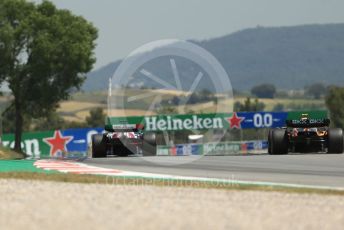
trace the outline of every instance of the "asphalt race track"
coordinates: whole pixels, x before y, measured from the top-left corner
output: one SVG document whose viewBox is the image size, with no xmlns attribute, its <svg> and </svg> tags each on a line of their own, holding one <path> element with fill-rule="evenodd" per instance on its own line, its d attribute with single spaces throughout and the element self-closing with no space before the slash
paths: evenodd
<svg viewBox="0 0 344 230">
<path fill-rule="evenodd" d="M 288 183 L 304 185 L 337 187 L 344 188 L 344 154 L 332 154 L 315 153 L 311 154 L 267 155 L 269 154 L 230 156 L 205 156 L 189 163 L 183 163 L 192 159 L 195 156 L 184 156 L 180 157 L 172 156 L 148 157 L 129 157 L 125 158 L 117 157 L 91 159 L 85 160 L 84 163 L 95 166 L 122 170 L 174 175 L 181 176 L 190 176 L 239 180 L 256 181 L 280 183 Z M 159 163 L 152 163 L 153 160 Z"/>
</svg>

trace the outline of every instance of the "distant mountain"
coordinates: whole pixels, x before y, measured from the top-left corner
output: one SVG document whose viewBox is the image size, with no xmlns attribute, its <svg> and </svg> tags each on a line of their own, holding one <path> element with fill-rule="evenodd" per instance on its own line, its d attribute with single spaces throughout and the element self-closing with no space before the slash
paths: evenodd
<svg viewBox="0 0 344 230">
<path fill-rule="evenodd" d="M 88 74 L 86 79 L 82 87 L 82 90 L 87 91 L 92 91 L 107 90 L 109 80 L 112 76 L 119 65 L 121 61 L 116 61 L 98 69 L 93 71 Z"/>
<path fill-rule="evenodd" d="M 248 90 L 253 86 L 268 82 L 275 84 L 278 88 L 287 89 L 292 89 L 301 88 L 315 82 L 322 82 L 328 84 L 344 85 L 344 24 L 326 24 L 322 25 L 310 25 L 287 27 L 278 27 L 272 28 L 260 27 L 244 30 L 225 36 L 208 40 L 200 41 L 192 41 L 207 50 L 215 56 L 220 62 L 228 73 L 234 89 L 241 90 Z M 83 86 L 84 91 L 89 91 L 106 89 L 109 77 L 110 78 L 121 61 L 117 61 L 88 74 L 86 81 Z M 181 65 L 184 76 L 190 76 L 192 71 L 188 65 Z M 167 72 L 160 63 L 155 66 L 155 70 L 159 72 Z M 155 86 L 152 82 L 146 81 L 144 86 Z M 165 75 L 166 79 L 171 76 Z"/>
</svg>

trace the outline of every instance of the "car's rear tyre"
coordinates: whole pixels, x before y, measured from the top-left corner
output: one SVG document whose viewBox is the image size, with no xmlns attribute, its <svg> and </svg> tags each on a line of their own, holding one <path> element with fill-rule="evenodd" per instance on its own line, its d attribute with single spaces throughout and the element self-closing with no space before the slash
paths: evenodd
<svg viewBox="0 0 344 230">
<path fill-rule="evenodd" d="M 328 153 L 343 153 L 344 149 L 343 136 L 343 130 L 339 128 L 330 128 L 328 131 Z"/>
<path fill-rule="evenodd" d="M 156 149 L 157 143 L 156 134 L 151 132 L 150 132 L 143 134 L 143 147 L 142 145 L 143 156 L 155 156 L 156 154 Z"/>
<path fill-rule="evenodd" d="M 272 155 L 280 155 L 287 154 L 288 152 L 288 145 L 289 141 L 288 140 L 288 136 L 286 130 L 282 129 L 275 129 L 277 130 L 273 130 L 271 136 L 272 145 L 271 152 Z"/>
<path fill-rule="evenodd" d="M 93 135 L 92 136 L 92 143 L 91 147 L 92 153 L 92 158 L 97 158 L 106 157 L 106 144 L 104 136 L 101 134 L 95 134 Z"/>
<path fill-rule="evenodd" d="M 272 148 L 272 134 L 273 130 L 271 129 L 270 128 L 268 135 L 268 153 L 271 154 Z"/>
</svg>

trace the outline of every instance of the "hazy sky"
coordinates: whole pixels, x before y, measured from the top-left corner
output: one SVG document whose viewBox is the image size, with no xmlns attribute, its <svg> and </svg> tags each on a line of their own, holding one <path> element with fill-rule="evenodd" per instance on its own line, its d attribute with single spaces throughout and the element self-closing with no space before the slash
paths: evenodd
<svg viewBox="0 0 344 230">
<path fill-rule="evenodd" d="M 191 39 L 201 40 L 225 35 L 243 29 L 259 26 L 282 26 L 321 23 L 337 23 L 344 22 L 344 0 L 168 0 L 52 0 L 59 8 L 67 8 L 77 15 L 81 15 L 93 23 L 99 30 L 96 52 L 97 62 L 94 68 L 98 68 L 111 62 L 124 57 L 136 48 L 148 42 L 160 39 L 168 38 Z"/>
</svg>

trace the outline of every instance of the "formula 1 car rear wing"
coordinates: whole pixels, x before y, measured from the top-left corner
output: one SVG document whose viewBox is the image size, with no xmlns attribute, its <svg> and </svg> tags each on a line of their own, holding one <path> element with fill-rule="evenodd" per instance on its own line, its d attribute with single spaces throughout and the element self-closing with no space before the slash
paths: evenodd
<svg viewBox="0 0 344 230">
<path fill-rule="evenodd" d="M 142 121 L 137 119 L 135 120 L 128 120 L 127 117 L 107 117 L 106 121 L 105 122 L 105 130 L 109 132 L 135 132 L 144 131 L 144 125 Z"/>
<path fill-rule="evenodd" d="M 110 125 L 112 124 L 108 124 L 105 126 L 105 130 L 109 132 L 137 132 L 141 130 L 142 131 L 144 130 L 144 126 L 141 124 L 116 124 Z"/>
<path fill-rule="evenodd" d="M 286 126 L 292 128 L 303 128 L 328 127 L 330 124 L 330 119 L 325 118 L 323 119 L 316 119 L 298 120 L 286 120 Z"/>
</svg>

